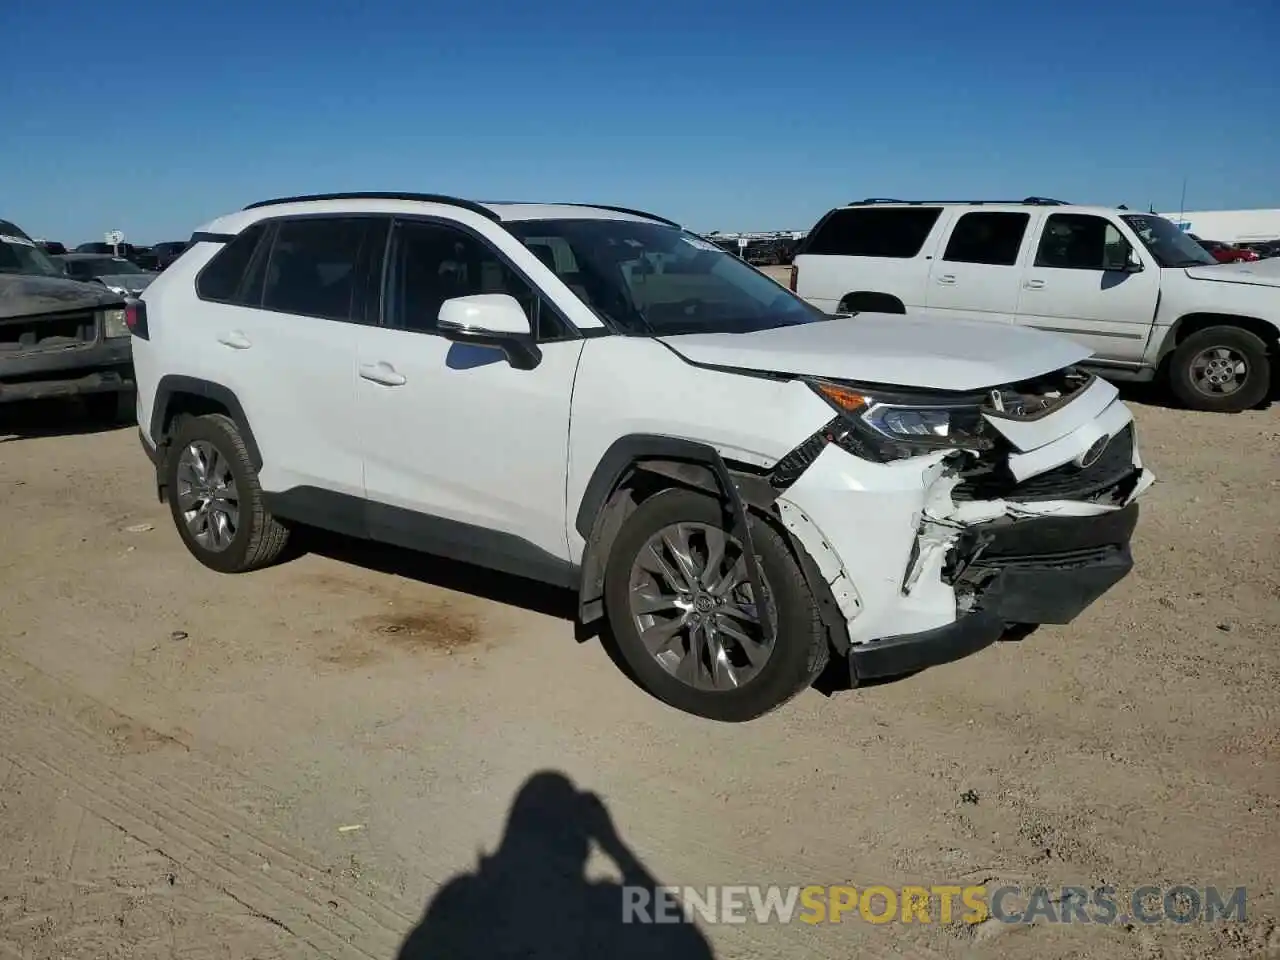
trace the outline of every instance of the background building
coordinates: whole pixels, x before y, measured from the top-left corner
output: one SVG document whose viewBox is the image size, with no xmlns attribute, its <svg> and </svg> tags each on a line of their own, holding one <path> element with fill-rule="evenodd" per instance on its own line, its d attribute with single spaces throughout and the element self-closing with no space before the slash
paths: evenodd
<svg viewBox="0 0 1280 960">
<path fill-rule="evenodd" d="M 1280 208 L 1265 209 L 1204 211 L 1159 214 L 1185 230 L 1203 239 L 1232 243 L 1280 239 Z"/>
</svg>

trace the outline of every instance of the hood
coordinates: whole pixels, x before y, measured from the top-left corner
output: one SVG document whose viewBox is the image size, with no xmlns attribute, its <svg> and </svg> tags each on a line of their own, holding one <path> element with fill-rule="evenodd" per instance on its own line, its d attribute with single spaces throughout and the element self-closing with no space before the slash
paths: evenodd
<svg viewBox="0 0 1280 960">
<path fill-rule="evenodd" d="M 147 272 L 148 273 L 134 273 L 115 275 L 107 275 L 97 278 L 101 283 L 111 288 L 116 288 L 128 291 L 131 294 L 135 295 L 145 289 L 159 274 Z"/>
<path fill-rule="evenodd" d="M 694 363 L 886 385 L 952 391 L 973 391 L 1028 379 L 1075 364 L 1091 355 L 1091 350 L 1073 341 L 1032 329 L 1004 324 L 954 320 L 922 312 L 910 316 L 864 313 L 849 317 L 745 333 L 682 334 L 658 338 L 681 355 Z"/>
<path fill-rule="evenodd" d="M 1186 268 L 1186 273 L 1191 279 L 1275 287 L 1280 287 L 1280 257 L 1256 261 L 1198 266 Z"/>
<path fill-rule="evenodd" d="M 99 285 L 61 278 L 16 274 L 0 274 L 0 319 L 121 305 L 121 297 Z"/>
</svg>

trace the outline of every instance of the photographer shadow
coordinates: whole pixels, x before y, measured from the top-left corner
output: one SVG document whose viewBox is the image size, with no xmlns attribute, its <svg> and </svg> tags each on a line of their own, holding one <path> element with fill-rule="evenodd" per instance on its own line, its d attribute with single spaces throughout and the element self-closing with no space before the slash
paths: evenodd
<svg viewBox="0 0 1280 960">
<path fill-rule="evenodd" d="M 689 922 L 661 923 L 628 922 L 628 903 L 652 905 L 659 884 L 620 838 L 604 805 L 596 795 L 578 790 L 563 774 L 543 771 L 529 778 L 514 798 L 501 844 L 494 854 L 482 858 L 477 871 L 453 878 L 440 889 L 398 953 L 398 960 L 529 958 L 663 958 L 667 960 L 713 960 L 713 950 L 696 926 Z M 622 881 L 587 879 L 585 870 L 593 843 L 614 862 Z"/>
</svg>

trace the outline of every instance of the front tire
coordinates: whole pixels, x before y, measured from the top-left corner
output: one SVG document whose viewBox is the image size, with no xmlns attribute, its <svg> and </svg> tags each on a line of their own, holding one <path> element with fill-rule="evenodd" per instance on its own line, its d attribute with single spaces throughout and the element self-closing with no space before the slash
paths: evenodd
<svg viewBox="0 0 1280 960">
<path fill-rule="evenodd" d="M 1238 412 L 1258 406 L 1268 395 L 1271 385 L 1271 365 L 1266 343 L 1254 333 L 1235 326 L 1222 325 L 1201 330 L 1187 337 L 1176 349 L 1170 358 L 1169 373 L 1171 389 L 1182 404 L 1191 409 L 1213 412 Z"/>
<path fill-rule="evenodd" d="M 220 413 L 196 417 L 185 417 L 177 424 L 165 465 L 168 500 L 176 528 L 191 554 L 205 566 L 222 573 L 241 573 L 266 566 L 276 561 L 286 547 L 289 531 L 267 511 L 257 474 L 234 420 Z"/>
<path fill-rule="evenodd" d="M 786 703 L 813 682 L 827 662 L 828 644 L 818 608 L 800 569 L 783 538 L 763 518 L 751 517 L 751 533 L 764 586 L 763 603 L 753 598 L 740 543 L 727 529 L 724 506 L 711 497 L 680 489 L 662 492 L 643 502 L 627 520 L 611 548 L 605 576 L 605 610 L 620 654 L 638 683 L 658 699 L 685 712 L 717 721 L 738 722 L 754 719 Z M 771 645 L 764 643 L 759 617 L 769 616 L 776 636 Z"/>
</svg>

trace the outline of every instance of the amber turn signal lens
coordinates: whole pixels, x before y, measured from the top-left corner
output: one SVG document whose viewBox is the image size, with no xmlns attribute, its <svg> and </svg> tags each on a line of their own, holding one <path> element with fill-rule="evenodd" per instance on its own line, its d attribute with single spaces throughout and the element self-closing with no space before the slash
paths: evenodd
<svg viewBox="0 0 1280 960">
<path fill-rule="evenodd" d="M 868 404 L 867 397 L 851 389 L 833 384 L 821 383 L 813 385 L 821 394 L 841 410 L 850 413 L 856 413 L 866 408 Z"/>
</svg>

